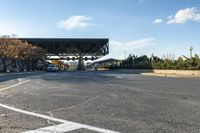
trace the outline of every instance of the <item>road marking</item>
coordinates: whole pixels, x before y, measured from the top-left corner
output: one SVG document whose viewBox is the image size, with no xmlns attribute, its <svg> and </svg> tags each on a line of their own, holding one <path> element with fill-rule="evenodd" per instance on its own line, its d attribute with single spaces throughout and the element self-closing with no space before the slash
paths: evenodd
<svg viewBox="0 0 200 133">
<path fill-rule="evenodd" d="M 15 87 L 30 81 L 32 80 L 26 80 L 24 81 L 23 81 L 14 85 L 13 85 L 0 89 L 0 91 L 2 91 Z"/>
<path fill-rule="evenodd" d="M 52 126 L 41 128 L 34 130 L 23 132 L 24 133 L 63 133 L 79 129 L 82 127 L 79 127 L 73 124 L 67 123 L 63 123 L 65 124 L 61 124 L 53 126 Z"/>
<path fill-rule="evenodd" d="M 116 76 L 116 78 L 120 79 L 124 79 L 123 78 L 122 76 Z"/>
<path fill-rule="evenodd" d="M 24 114 L 33 116 L 49 120 L 63 123 L 64 124 L 68 127 L 65 132 L 69 130 L 70 130 L 74 129 L 73 130 L 82 128 L 90 130 L 95 131 L 102 133 L 120 133 L 118 132 L 109 130 L 101 128 L 88 125 L 86 125 L 74 122 L 61 119 L 53 117 L 40 114 L 34 113 L 35 112 L 30 112 L 25 110 L 19 109 L 6 105 L 0 103 L 0 107 L 4 108 L 17 112 Z M 49 132 L 45 130 L 45 131 L 38 132 L 36 131 L 40 129 L 36 129 L 36 130 L 24 132 L 25 133 L 52 133 L 50 130 Z M 58 125 L 60 126 L 56 126 L 56 130 L 61 130 L 61 127 L 63 130 L 63 125 Z M 52 129 L 52 127 L 47 127 L 45 128 L 41 128 L 44 129 Z M 57 132 L 55 133 L 59 133 L 61 132 Z"/>
</svg>

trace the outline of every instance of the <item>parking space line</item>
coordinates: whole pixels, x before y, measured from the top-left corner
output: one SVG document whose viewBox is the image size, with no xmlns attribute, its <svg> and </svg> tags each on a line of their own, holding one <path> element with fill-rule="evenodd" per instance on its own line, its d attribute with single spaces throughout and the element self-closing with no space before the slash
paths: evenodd
<svg viewBox="0 0 200 133">
<path fill-rule="evenodd" d="M 3 104 L 0 103 L 0 107 L 5 108 L 9 110 L 10 110 L 24 114 L 37 117 L 49 120 L 58 122 L 66 124 L 66 126 L 70 126 L 67 128 L 71 128 L 72 127 L 77 129 L 82 128 L 90 130 L 95 131 L 102 133 L 120 133 L 118 132 L 109 130 L 101 128 L 88 125 L 86 125 L 74 122 L 61 119 L 53 117 L 40 114 L 39 114 L 32 112 L 20 109 L 15 108 L 7 105 Z M 38 133 L 36 129 L 34 133 Z M 46 132 L 42 132 L 40 133 L 44 133 Z"/>
<path fill-rule="evenodd" d="M 26 80 L 24 81 L 23 81 L 13 85 L 0 89 L 0 91 L 2 91 L 15 87 L 30 81 L 32 80 Z"/>
<path fill-rule="evenodd" d="M 75 130 L 82 128 L 83 127 L 79 127 L 73 124 L 67 123 L 63 123 L 65 124 L 61 124 L 53 126 L 52 126 L 41 128 L 34 130 L 22 132 L 25 133 L 63 133 Z"/>
</svg>

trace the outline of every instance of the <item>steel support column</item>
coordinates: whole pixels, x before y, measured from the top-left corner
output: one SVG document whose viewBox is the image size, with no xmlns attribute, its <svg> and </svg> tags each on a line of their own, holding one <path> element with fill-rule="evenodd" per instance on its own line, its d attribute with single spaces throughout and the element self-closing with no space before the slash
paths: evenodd
<svg viewBox="0 0 200 133">
<path fill-rule="evenodd" d="M 83 55 L 81 54 L 79 54 L 78 61 L 78 65 L 77 70 L 81 70 L 84 71 L 85 70 L 85 66 L 83 58 Z"/>
</svg>

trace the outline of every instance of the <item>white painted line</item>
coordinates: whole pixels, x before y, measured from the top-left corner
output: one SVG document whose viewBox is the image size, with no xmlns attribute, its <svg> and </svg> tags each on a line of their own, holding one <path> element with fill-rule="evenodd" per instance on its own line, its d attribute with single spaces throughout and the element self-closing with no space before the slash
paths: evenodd
<svg viewBox="0 0 200 133">
<path fill-rule="evenodd" d="M 116 76 L 116 78 L 120 79 L 124 79 L 123 78 L 122 76 Z"/>
<path fill-rule="evenodd" d="M 65 124 L 61 124 L 53 126 L 52 126 L 41 128 L 34 130 L 23 132 L 24 133 L 63 133 L 79 129 L 82 127 L 77 127 L 77 126 L 73 124 L 69 124 L 63 123 Z"/>
<path fill-rule="evenodd" d="M 0 107 L 1 107 L 17 112 L 29 115 L 34 116 L 45 119 L 49 120 L 63 123 L 70 126 L 68 127 L 71 128 L 73 124 L 73 128 L 79 129 L 80 128 L 88 129 L 89 130 L 96 131 L 102 133 L 120 133 L 118 132 L 109 130 L 96 127 L 82 124 L 78 123 L 65 120 L 57 118 L 56 118 L 49 116 L 44 115 L 35 113 L 33 112 L 31 112 L 24 110 L 19 109 L 6 105 L 0 103 Z M 36 129 L 34 133 L 38 133 Z M 44 133 L 46 132 L 41 132 Z"/>
<path fill-rule="evenodd" d="M 15 87 L 30 81 L 32 80 L 26 80 L 24 81 L 23 81 L 14 85 L 13 85 L 0 89 L 0 91 L 2 91 Z"/>
</svg>

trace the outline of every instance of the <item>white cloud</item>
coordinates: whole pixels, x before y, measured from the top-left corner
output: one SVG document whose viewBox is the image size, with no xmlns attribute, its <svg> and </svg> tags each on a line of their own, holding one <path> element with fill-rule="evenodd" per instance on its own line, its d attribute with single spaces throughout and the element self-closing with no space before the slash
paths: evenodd
<svg viewBox="0 0 200 133">
<path fill-rule="evenodd" d="M 200 22 L 200 14 L 199 10 L 195 7 L 190 8 L 182 9 L 178 11 L 177 12 L 173 17 L 170 17 L 167 23 L 168 24 L 182 24 L 190 20 L 191 21 Z"/>
<path fill-rule="evenodd" d="M 87 22 L 92 19 L 91 17 L 83 16 L 73 16 L 69 17 L 69 18 L 65 20 L 61 20 L 59 23 L 59 27 L 67 30 L 71 30 L 79 28 L 85 28 L 89 26 L 90 24 Z"/>
<path fill-rule="evenodd" d="M 122 42 L 111 40 L 110 43 L 110 54 L 106 56 L 105 57 L 100 59 L 100 60 L 108 58 L 114 58 L 123 59 L 125 55 L 124 56 L 125 52 L 124 54 L 125 50 L 127 53 L 126 57 L 130 53 L 134 54 L 134 51 L 138 50 L 142 48 L 147 48 L 145 47 L 151 46 L 156 44 L 155 41 L 155 39 L 151 37 L 147 38 L 145 38 L 137 40 L 130 41 L 126 42 Z"/>
<path fill-rule="evenodd" d="M 148 46 L 151 45 L 153 45 L 155 40 L 154 38 L 145 38 L 143 39 L 138 40 L 134 41 L 131 41 L 124 44 L 126 45 L 124 45 L 127 49 L 131 48 L 135 49 Z"/>
<path fill-rule="evenodd" d="M 161 19 L 155 19 L 153 22 L 153 24 L 158 24 L 163 22 L 163 20 Z"/>
</svg>

